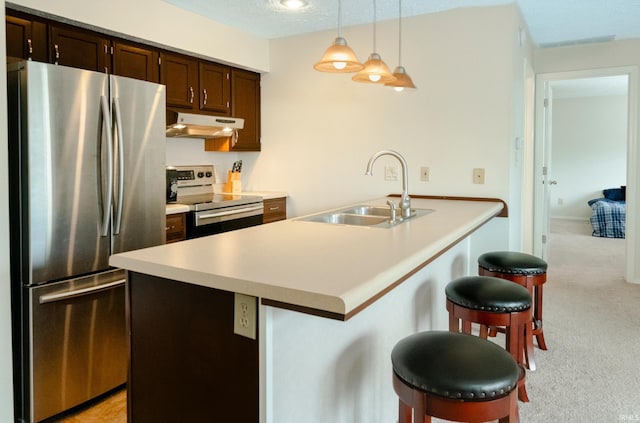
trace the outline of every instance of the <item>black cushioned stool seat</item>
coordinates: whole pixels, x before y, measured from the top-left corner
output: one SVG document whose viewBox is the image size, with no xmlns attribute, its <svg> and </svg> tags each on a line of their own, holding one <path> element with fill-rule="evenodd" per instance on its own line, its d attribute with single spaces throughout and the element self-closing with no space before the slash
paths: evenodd
<svg viewBox="0 0 640 423">
<path fill-rule="evenodd" d="M 480 336 L 486 339 L 487 335 L 486 327 L 497 327 L 504 328 L 506 341 L 505 349 L 520 366 L 524 360 L 525 338 L 525 330 L 527 325 L 531 320 L 531 311 L 532 299 L 527 289 L 511 282 L 500 278 L 484 276 L 467 276 L 452 281 L 445 287 L 446 305 L 449 315 L 449 331 L 470 334 L 473 323 L 479 324 L 481 329 Z M 520 373 L 520 380 L 518 388 L 519 400 L 528 401 L 524 380 L 525 373 L 523 368 Z"/>
<path fill-rule="evenodd" d="M 541 258 L 525 253 L 506 251 L 496 251 L 483 254 L 478 258 L 478 274 L 484 276 L 492 276 L 509 280 L 525 287 L 533 297 L 532 321 L 526 331 L 525 338 L 526 343 L 525 356 L 527 367 L 531 370 L 535 370 L 535 363 L 533 351 L 533 338 L 534 336 L 540 349 L 547 351 L 547 347 L 542 327 L 543 285 L 546 281 L 547 263 Z"/>
<path fill-rule="evenodd" d="M 394 388 L 399 397 L 399 423 L 418 423 L 431 422 L 431 416 L 454 421 L 490 421 L 499 419 L 502 423 L 518 421 L 518 413 L 516 391 L 520 370 L 512 356 L 498 345 L 480 338 L 464 334 L 440 331 L 417 333 L 400 340 L 395 346 L 391 354 Z"/>
</svg>

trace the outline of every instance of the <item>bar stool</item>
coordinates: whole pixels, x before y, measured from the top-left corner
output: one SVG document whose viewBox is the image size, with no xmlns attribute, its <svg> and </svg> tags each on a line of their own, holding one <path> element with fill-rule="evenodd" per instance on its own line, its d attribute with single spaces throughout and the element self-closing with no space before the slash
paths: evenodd
<svg viewBox="0 0 640 423">
<path fill-rule="evenodd" d="M 526 341 L 525 360 L 528 368 L 533 371 L 536 367 L 533 350 L 533 336 L 537 341 L 538 347 L 543 350 L 548 350 L 544 337 L 542 316 L 543 310 L 543 285 L 546 281 L 547 263 L 538 257 L 524 253 L 504 251 L 483 253 L 478 259 L 478 274 L 484 276 L 492 276 L 502 278 L 514 282 L 527 288 L 533 299 L 532 324 L 527 328 Z"/>
<path fill-rule="evenodd" d="M 500 327 L 505 329 L 506 344 L 505 348 L 521 367 L 520 378 L 518 384 L 518 398 L 525 403 L 529 401 L 524 382 L 525 374 L 523 363 L 525 344 L 525 330 L 531 319 L 531 311 L 532 299 L 527 289 L 504 279 L 484 276 L 467 276 L 455 280 L 446 285 L 445 291 L 447 300 L 446 307 L 449 313 L 449 331 L 471 334 L 472 323 L 479 324 L 481 329 L 480 337 L 486 339 L 487 335 L 486 327 Z"/>
<path fill-rule="evenodd" d="M 519 421 L 516 390 L 519 374 L 519 368 L 511 355 L 494 343 L 470 335 L 441 331 L 419 332 L 400 340 L 393 349 L 391 355 L 393 371 L 393 387 L 399 398 L 398 423 L 430 423 L 432 417 L 461 422 L 482 422 L 499 420 L 500 423 L 515 423 Z"/>
</svg>

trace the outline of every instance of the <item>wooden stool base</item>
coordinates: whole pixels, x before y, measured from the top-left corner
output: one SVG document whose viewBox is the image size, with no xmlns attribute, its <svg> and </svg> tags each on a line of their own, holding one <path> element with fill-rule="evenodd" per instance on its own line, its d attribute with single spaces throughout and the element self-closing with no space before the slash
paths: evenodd
<svg viewBox="0 0 640 423">
<path fill-rule="evenodd" d="M 516 389 L 512 390 L 508 395 L 500 398 L 484 401 L 473 401 L 455 400 L 437 396 L 413 389 L 405 384 L 394 374 L 393 379 L 393 387 L 399 398 L 398 423 L 431 423 L 432 417 L 459 422 L 485 422 L 497 420 L 501 423 L 519 423 L 519 418 Z"/>
</svg>

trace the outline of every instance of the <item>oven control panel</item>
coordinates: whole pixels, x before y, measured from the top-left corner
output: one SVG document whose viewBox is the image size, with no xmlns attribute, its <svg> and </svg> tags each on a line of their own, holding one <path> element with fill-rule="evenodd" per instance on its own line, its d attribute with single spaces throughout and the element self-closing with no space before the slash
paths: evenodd
<svg viewBox="0 0 640 423">
<path fill-rule="evenodd" d="M 177 181 L 178 187 L 200 186 L 205 185 L 211 185 L 215 184 L 214 169 L 212 165 L 201 165 L 199 166 L 173 166 L 172 168 L 176 169 L 177 173 Z"/>
</svg>

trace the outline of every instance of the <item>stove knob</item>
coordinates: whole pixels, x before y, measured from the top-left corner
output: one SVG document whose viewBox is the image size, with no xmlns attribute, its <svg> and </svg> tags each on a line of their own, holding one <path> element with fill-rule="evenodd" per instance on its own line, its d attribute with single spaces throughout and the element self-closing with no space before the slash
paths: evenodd
<svg viewBox="0 0 640 423">
<path fill-rule="evenodd" d="M 204 172 L 198 172 L 197 177 L 199 178 L 203 178 L 204 176 Z"/>
<path fill-rule="evenodd" d="M 212 177 L 212 172 L 208 171 L 206 173 L 206 177 L 208 178 Z"/>
</svg>

